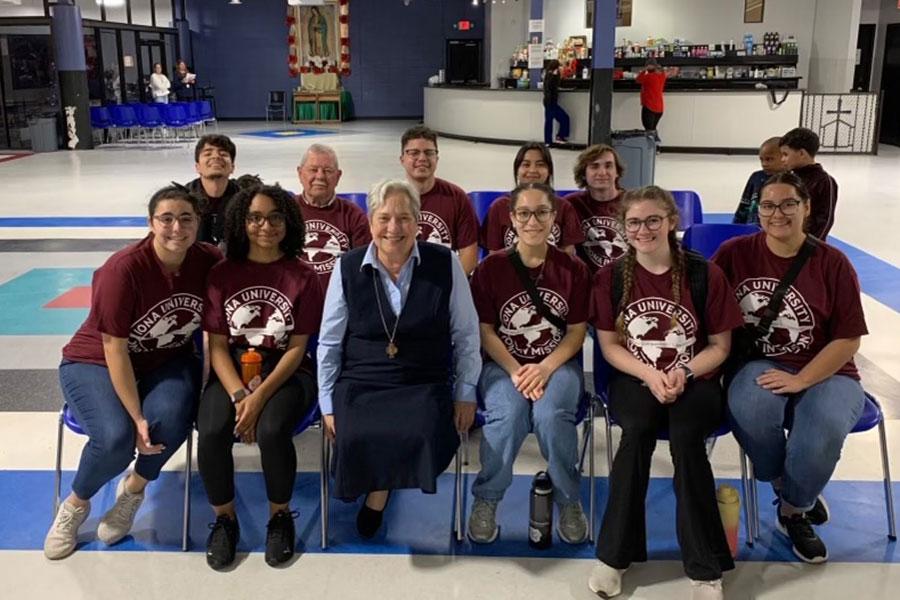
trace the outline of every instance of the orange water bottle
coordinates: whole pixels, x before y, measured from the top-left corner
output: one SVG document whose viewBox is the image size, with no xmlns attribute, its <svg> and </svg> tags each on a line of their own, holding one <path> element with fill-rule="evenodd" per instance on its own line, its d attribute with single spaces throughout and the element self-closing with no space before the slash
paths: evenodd
<svg viewBox="0 0 900 600">
<path fill-rule="evenodd" d="M 256 351 L 254 347 L 251 347 L 243 353 L 240 358 L 241 368 L 241 376 L 243 384 L 252 392 L 259 386 L 262 380 L 262 355 Z"/>
<path fill-rule="evenodd" d="M 736 557 L 738 553 L 738 545 L 740 518 L 740 500 L 738 492 L 733 486 L 726 484 L 720 484 L 717 490 L 717 497 L 718 507 L 724 530 L 732 557 Z"/>
</svg>

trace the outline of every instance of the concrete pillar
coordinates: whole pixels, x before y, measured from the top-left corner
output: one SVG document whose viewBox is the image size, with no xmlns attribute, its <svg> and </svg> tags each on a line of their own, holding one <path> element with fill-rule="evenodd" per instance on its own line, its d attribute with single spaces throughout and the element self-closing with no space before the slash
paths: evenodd
<svg viewBox="0 0 900 600">
<path fill-rule="evenodd" d="M 846 93 L 852 89 L 856 58 L 856 50 L 862 0 L 817 0 L 811 44 L 807 88 L 810 92 L 821 93 Z"/>
<path fill-rule="evenodd" d="M 89 109 L 89 93 L 88 89 L 81 12 L 72 0 L 61 0 L 51 6 L 51 34 L 54 44 L 55 59 L 60 85 L 60 101 L 62 109 L 62 121 L 66 129 L 65 139 L 70 149 L 93 149 L 93 142 Z M 68 131 L 67 122 L 74 117 L 74 136 Z"/>
<path fill-rule="evenodd" d="M 530 9 L 530 20 L 543 20 L 543 0 L 531 0 Z M 530 89 L 537 89 L 541 76 L 542 69 L 529 69 Z M 528 32 L 528 43 L 543 43 L 543 32 Z"/>
</svg>

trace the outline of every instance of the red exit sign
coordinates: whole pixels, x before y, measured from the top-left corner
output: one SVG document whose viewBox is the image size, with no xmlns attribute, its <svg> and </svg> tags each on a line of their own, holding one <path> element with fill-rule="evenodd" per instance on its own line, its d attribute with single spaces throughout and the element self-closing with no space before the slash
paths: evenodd
<svg viewBox="0 0 900 600">
<path fill-rule="evenodd" d="M 474 22 L 469 20 L 461 20 L 456 23 L 456 28 L 460 31 L 468 31 L 474 29 Z M 897 1 L 900 3 L 900 0 Z"/>
</svg>

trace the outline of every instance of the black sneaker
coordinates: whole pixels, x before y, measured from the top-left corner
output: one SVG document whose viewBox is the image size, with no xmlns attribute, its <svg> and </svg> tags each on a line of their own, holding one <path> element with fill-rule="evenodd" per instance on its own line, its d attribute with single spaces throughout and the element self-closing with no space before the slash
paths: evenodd
<svg viewBox="0 0 900 600">
<path fill-rule="evenodd" d="M 208 538 L 206 556 L 208 565 L 215 570 L 221 570 L 226 568 L 234 562 L 236 551 L 236 547 L 240 534 L 238 521 L 225 515 L 220 515 L 213 524 L 209 526 L 211 532 Z"/>
<path fill-rule="evenodd" d="M 794 554 L 803 561 L 812 564 L 824 563 L 828 558 L 827 550 L 824 544 L 814 531 L 807 516 L 801 512 L 788 517 L 778 514 L 777 529 L 791 540 Z"/>
<path fill-rule="evenodd" d="M 818 526 L 826 524 L 830 521 L 830 511 L 823 495 L 820 494 L 816 499 L 815 503 L 811 509 L 805 512 L 805 514 L 811 525 Z M 775 489 L 776 498 L 772 501 L 776 507 L 776 511 L 780 511 L 781 500 L 779 491 Z"/>
<path fill-rule="evenodd" d="M 273 515 L 268 522 L 267 529 L 265 560 L 267 564 L 274 567 L 286 562 L 294 556 L 295 530 L 293 519 L 297 516 L 297 512 L 290 512 L 282 510 Z"/>
<path fill-rule="evenodd" d="M 805 513 L 806 516 L 812 525 L 824 525 L 830 521 L 830 513 L 829 508 L 823 496 L 819 494 L 813 507 Z"/>
</svg>

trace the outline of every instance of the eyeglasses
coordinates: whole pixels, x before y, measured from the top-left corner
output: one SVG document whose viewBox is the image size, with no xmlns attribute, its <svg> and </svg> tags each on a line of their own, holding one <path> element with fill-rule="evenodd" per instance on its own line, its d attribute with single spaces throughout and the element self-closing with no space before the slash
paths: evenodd
<svg viewBox="0 0 900 600">
<path fill-rule="evenodd" d="M 261 227 L 267 222 L 272 228 L 278 228 L 285 225 L 285 215 L 278 212 L 273 212 L 266 215 L 258 213 L 251 213 L 247 215 L 246 221 L 247 223 L 256 227 Z"/>
<path fill-rule="evenodd" d="M 325 177 L 332 177 L 337 173 L 337 169 L 332 168 L 328 167 L 320 167 L 304 166 L 303 170 L 311 174 L 316 174 L 321 171 Z"/>
<path fill-rule="evenodd" d="M 663 222 L 666 216 L 653 215 L 642 220 L 634 218 L 625 220 L 625 230 L 630 233 L 635 233 L 639 232 L 642 226 L 646 226 L 647 230 L 652 232 L 657 231 L 662 227 Z"/>
<path fill-rule="evenodd" d="M 438 154 L 437 150 L 430 149 L 426 150 L 412 149 L 407 149 L 403 151 L 405 156 L 415 159 L 419 158 L 424 155 L 428 159 L 435 158 Z"/>
<path fill-rule="evenodd" d="M 539 223 L 546 223 L 556 211 L 548 208 L 542 208 L 535 211 L 524 209 L 517 209 L 512 212 L 513 216 L 518 223 L 526 225 L 533 215 Z"/>
<path fill-rule="evenodd" d="M 198 219 L 195 215 L 184 214 L 176 217 L 176 216 L 170 213 L 165 213 L 161 215 L 154 215 L 153 218 L 164 227 L 168 228 L 174 226 L 175 222 L 177 221 L 181 227 L 192 227 L 197 223 Z"/>
<path fill-rule="evenodd" d="M 778 204 L 766 201 L 759 204 L 758 209 L 758 213 L 762 216 L 769 217 L 774 216 L 776 210 L 780 210 L 783 216 L 791 216 L 797 213 L 801 201 L 794 199 L 787 199 Z"/>
</svg>

